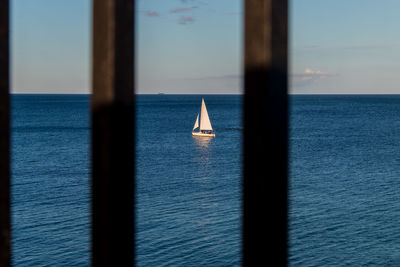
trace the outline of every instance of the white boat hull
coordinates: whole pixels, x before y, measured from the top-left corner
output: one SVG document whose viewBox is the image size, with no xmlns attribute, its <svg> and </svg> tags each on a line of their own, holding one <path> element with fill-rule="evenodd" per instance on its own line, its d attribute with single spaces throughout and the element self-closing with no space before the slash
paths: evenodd
<svg viewBox="0 0 400 267">
<path fill-rule="evenodd" d="M 192 132 L 193 137 L 194 136 L 205 137 L 215 137 L 215 133 L 206 133 L 196 132 Z"/>
</svg>

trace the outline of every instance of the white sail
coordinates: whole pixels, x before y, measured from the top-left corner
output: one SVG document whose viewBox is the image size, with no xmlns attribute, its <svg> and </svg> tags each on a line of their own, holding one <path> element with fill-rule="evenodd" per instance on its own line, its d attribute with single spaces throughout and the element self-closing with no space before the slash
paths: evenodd
<svg viewBox="0 0 400 267">
<path fill-rule="evenodd" d="M 196 120 L 192 131 L 195 130 L 198 126 L 199 128 L 199 114 L 198 113 Z"/>
<path fill-rule="evenodd" d="M 203 98 L 202 100 L 201 110 L 200 123 L 200 130 L 213 130 L 211 124 L 207 111 L 206 106 Z"/>
</svg>

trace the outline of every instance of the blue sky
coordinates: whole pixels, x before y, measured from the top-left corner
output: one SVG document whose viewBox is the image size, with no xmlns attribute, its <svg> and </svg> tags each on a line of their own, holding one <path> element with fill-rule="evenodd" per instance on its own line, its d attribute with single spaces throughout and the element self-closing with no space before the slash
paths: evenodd
<svg viewBox="0 0 400 267">
<path fill-rule="evenodd" d="M 290 55 L 291 93 L 351 93 L 355 94 L 362 93 L 372 94 L 387 93 L 395 94 L 400 93 L 399 81 L 400 77 L 400 20 L 399 12 L 400 8 L 400 1 L 394 0 L 377 1 L 373 0 L 292 0 L 290 8 Z"/>
<path fill-rule="evenodd" d="M 91 37 L 90 30 L 90 1 L 84 0 L 11 0 L 11 86 L 12 92 L 21 93 L 88 93 L 90 85 L 90 41 Z"/>
<path fill-rule="evenodd" d="M 174 93 L 239 93 L 241 85 L 242 62 L 241 58 L 242 50 L 242 3 L 238 0 L 138 0 L 137 5 L 137 43 L 138 89 L 139 93 L 155 93 L 159 92 Z"/>
<path fill-rule="evenodd" d="M 400 1 L 394 0 L 290 0 L 290 25 L 289 44 L 291 93 L 400 93 L 398 78 L 400 70 L 400 17 L 397 13 L 400 9 Z M 242 24 L 243 8 L 241 0 L 136 0 L 136 63 L 137 93 L 242 93 Z M 91 0 L 11 0 L 11 40 L 12 93 L 90 93 L 91 21 Z"/>
</svg>

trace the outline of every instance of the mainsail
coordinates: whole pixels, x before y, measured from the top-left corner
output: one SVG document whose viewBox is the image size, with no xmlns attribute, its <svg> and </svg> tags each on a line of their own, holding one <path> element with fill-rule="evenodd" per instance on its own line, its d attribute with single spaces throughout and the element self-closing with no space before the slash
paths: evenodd
<svg viewBox="0 0 400 267">
<path fill-rule="evenodd" d="M 195 130 L 198 126 L 199 128 L 199 114 L 198 113 L 196 120 L 192 131 Z"/>
<path fill-rule="evenodd" d="M 200 124 L 200 130 L 213 130 L 211 124 L 206 107 L 204 100 L 203 98 L 202 101 L 201 109 Z M 196 121 L 197 123 L 197 120 Z"/>
</svg>

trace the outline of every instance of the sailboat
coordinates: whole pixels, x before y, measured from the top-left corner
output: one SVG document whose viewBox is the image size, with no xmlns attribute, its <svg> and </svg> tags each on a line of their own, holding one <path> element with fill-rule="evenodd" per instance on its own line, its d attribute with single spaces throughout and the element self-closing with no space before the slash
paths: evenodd
<svg viewBox="0 0 400 267">
<path fill-rule="evenodd" d="M 199 114 L 197 114 L 197 117 L 193 128 L 192 133 L 193 136 L 210 137 L 215 137 L 215 132 L 213 131 L 211 123 L 208 114 L 205 103 L 203 97 L 202 100 L 200 116 L 200 125 L 199 122 Z M 197 132 L 193 131 L 199 127 L 199 131 Z"/>
</svg>

